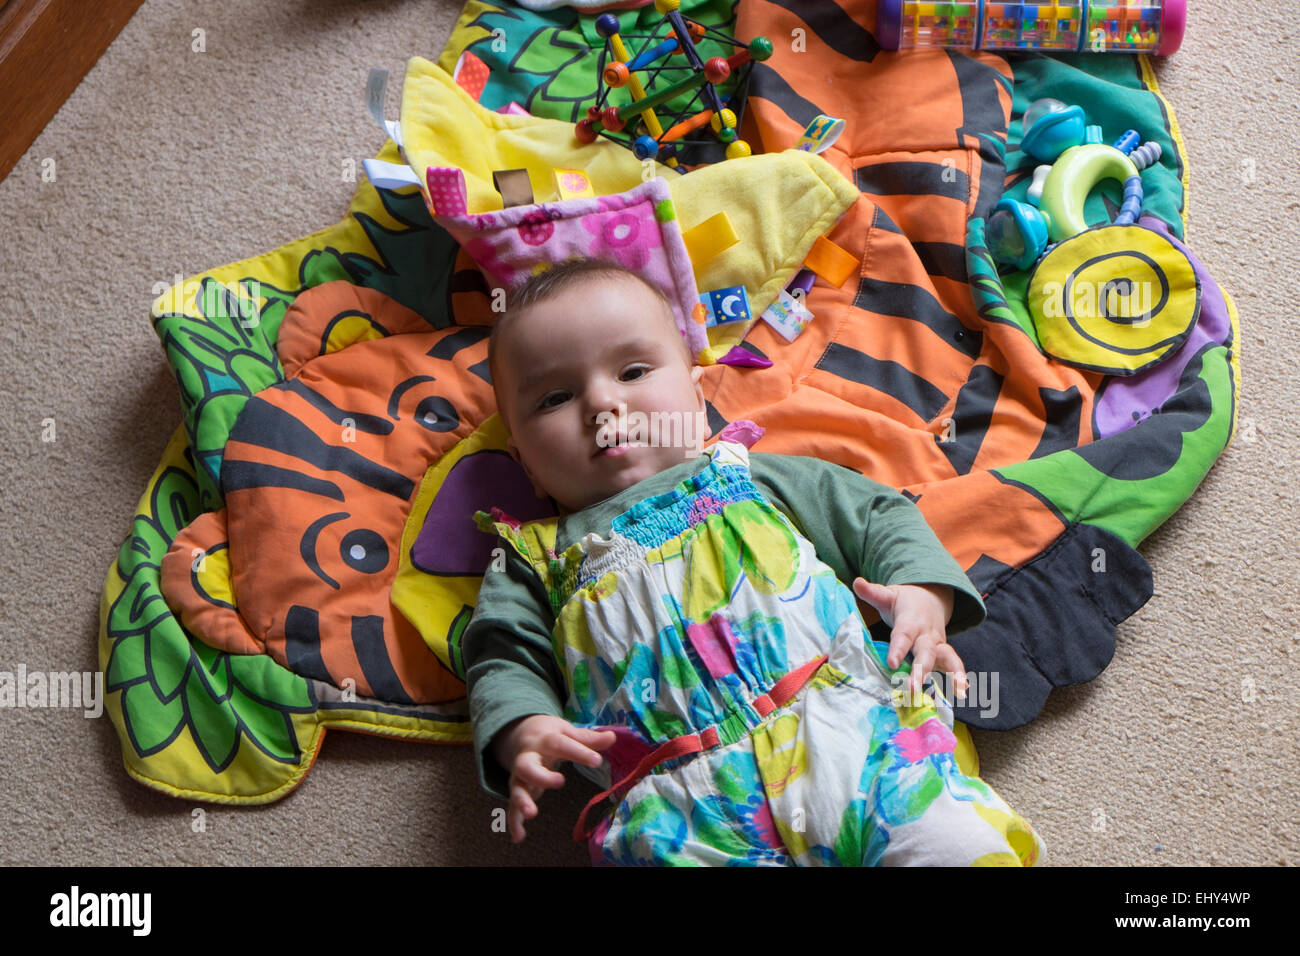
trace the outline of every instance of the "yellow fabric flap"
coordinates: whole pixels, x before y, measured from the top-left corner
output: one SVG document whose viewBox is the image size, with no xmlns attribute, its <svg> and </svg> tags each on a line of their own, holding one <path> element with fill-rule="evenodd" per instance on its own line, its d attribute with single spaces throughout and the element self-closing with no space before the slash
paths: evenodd
<svg viewBox="0 0 1300 956">
<path fill-rule="evenodd" d="M 755 317 L 761 314 L 795 275 L 817 238 L 829 231 L 860 195 L 857 188 L 820 156 L 794 149 L 729 160 L 682 175 L 658 163 L 642 164 L 624 147 L 603 138 L 585 146 L 576 140 L 573 124 L 549 119 L 492 112 L 475 101 L 436 64 L 417 56 L 408 62 L 400 113 L 405 157 L 423 183 L 429 167 L 460 167 L 465 175 L 468 213 L 479 213 L 502 209 L 502 199 L 491 181 L 494 170 L 526 168 L 537 202 L 556 202 L 555 169 L 578 169 L 585 173 L 596 195 L 619 194 L 639 184 L 646 175 L 660 175 L 668 182 L 683 233 L 725 211 L 741 240 L 704 263 L 695 264 L 699 291 L 744 285 Z M 752 322 L 720 326 L 710 330 L 714 357 L 720 357 L 743 338 Z"/>
</svg>

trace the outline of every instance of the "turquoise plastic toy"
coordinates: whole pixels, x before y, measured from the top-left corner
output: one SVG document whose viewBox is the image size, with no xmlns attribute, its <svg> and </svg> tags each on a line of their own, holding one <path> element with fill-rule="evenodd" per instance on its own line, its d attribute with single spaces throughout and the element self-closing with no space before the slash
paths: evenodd
<svg viewBox="0 0 1300 956">
<path fill-rule="evenodd" d="M 997 263 L 1014 266 L 1017 271 L 1030 268 L 1047 247 L 1050 228 L 1050 215 L 1030 205 L 1013 199 L 1004 198 L 995 207 L 987 222 L 985 234 L 987 248 Z"/>
<path fill-rule="evenodd" d="M 1067 149 L 1084 144 L 1088 127 L 1083 109 L 1078 106 L 1069 106 L 1058 99 L 1044 98 L 1032 103 L 1023 116 L 1021 149 L 1043 163 L 1052 163 Z"/>
</svg>

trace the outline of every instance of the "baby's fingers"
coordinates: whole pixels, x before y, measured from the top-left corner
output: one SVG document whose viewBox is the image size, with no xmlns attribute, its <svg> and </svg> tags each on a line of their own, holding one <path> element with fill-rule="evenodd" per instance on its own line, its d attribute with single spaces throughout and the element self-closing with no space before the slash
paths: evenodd
<svg viewBox="0 0 1300 956">
<path fill-rule="evenodd" d="M 565 760 L 593 767 L 600 766 L 603 757 L 591 746 L 596 746 L 602 749 L 611 745 L 616 737 L 612 731 L 595 732 L 585 728 L 573 727 L 563 733 L 557 732 L 544 738 L 539 747 L 540 752 L 546 757 L 552 760 Z"/>
<path fill-rule="evenodd" d="M 606 749 L 615 742 L 616 736 L 613 730 L 602 730 L 573 726 L 569 732 L 569 736 L 580 743 L 596 751 Z"/>
<path fill-rule="evenodd" d="M 862 601 L 873 607 L 887 626 L 893 626 L 895 622 L 895 611 L 897 599 L 897 594 L 893 589 L 868 581 L 861 577 L 856 577 L 853 583 L 852 588 L 856 596 Z"/>
<path fill-rule="evenodd" d="M 909 688 L 915 700 L 923 693 L 925 678 L 936 669 L 953 675 L 955 680 L 957 696 L 964 699 L 966 695 L 967 685 L 963 664 L 956 652 L 946 641 L 928 640 L 923 637 L 913 645 L 913 661 L 909 678 Z"/>
<path fill-rule="evenodd" d="M 953 676 L 956 689 L 956 694 L 959 699 L 966 699 L 969 683 L 966 676 L 964 664 L 951 644 L 945 643 L 937 646 L 935 650 L 936 664 L 944 672 Z"/>
<path fill-rule="evenodd" d="M 530 788 L 531 793 L 538 794 L 545 789 L 559 789 L 565 784 L 565 778 L 563 774 L 544 765 L 542 761 L 542 755 L 536 752 L 528 752 L 520 755 L 515 765 L 512 779 L 517 779 Z"/>
<path fill-rule="evenodd" d="M 510 788 L 510 799 L 507 820 L 512 843 L 521 843 L 525 837 L 523 821 L 537 816 L 538 809 L 526 787 L 519 783 L 512 781 Z"/>
<path fill-rule="evenodd" d="M 913 658 L 908 684 L 910 692 L 916 700 L 923 692 L 924 680 L 933 668 L 935 655 L 931 645 L 919 640 L 914 645 L 912 650 Z"/>
<path fill-rule="evenodd" d="M 917 639 L 916 633 L 907 628 L 895 627 L 891 634 L 886 664 L 891 669 L 897 669 L 910 651 Z"/>
</svg>

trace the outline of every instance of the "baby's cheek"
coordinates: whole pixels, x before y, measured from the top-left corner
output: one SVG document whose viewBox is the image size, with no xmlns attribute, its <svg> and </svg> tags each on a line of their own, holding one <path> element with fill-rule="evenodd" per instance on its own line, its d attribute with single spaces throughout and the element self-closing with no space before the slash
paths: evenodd
<svg viewBox="0 0 1300 956">
<path fill-rule="evenodd" d="M 668 389 L 653 396 L 645 409 L 667 416 L 674 416 L 684 419 L 693 416 L 698 410 L 698 399 L 694 390 L 689 384 L 689 379 L 685 379 L 685 387 L 674 389 Z"/>
</svg>

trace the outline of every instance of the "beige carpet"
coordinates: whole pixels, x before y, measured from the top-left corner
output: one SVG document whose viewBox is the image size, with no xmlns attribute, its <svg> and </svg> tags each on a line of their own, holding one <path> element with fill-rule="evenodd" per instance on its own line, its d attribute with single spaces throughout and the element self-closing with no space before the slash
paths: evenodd
<svg viewBox="0 0 1300 956">
<path fill-rule="evenodd" d="M 94 670 L 100 589 L 142 491 L 181 415 L 177 392 L 147 318 L 156 285 L 276 247 L 338 220 L 354 187 L 339 176 L 344 160 L 371 157 L 383 140 L 363 108 L 366 72 L 374 64 L 399 74 L 409 54 L 437 57 L 460 9 L 460 0 L 229 0 L 149 0 L 0 187 L 0 430 L 4 437 L 0 481 L 0 670 Z M 976 734 L 985 779 L 1042 831 L 1053 864 L 1300 864 L 1297 764 L 1300 699 L 1298 437 L 1300 324 L 1290 283 L 1300 274 L 1296 28 L 1283 3 L 1194 0 L 1183 52 L 1156 68 L 1187 142 L 1192 175 L 1187 239 L 1240 307 L 1243 380 L 1238 437 L 1188 504 L 1141 547 L 1155 571 L 1155 597 L 1120 630 L 1116 659 L 1098 680 L 1053 694 L 1041 719 L 1014 732 Z M 584 864 L 585 852 L 566 838 L 587 789 L 581 779 L 546 799 L 521 848 L 491 830 L 494 800 L 478 790 L 469 748 L 419 745 L 334 731 L 301 788 L 269 808 L 229 809 L 172 799 L 128 779 L 112 724 L 64 710 L 0 709 L 0 864 Z M 195 29 L 205 30 L 206 53 L 190 50 Z M 1246 676 L 1258 688 L 1254 701 L 1242 700 Z M 194 833 L 192 811 L 200 806 L 206 827 Z"/>
</svg>

